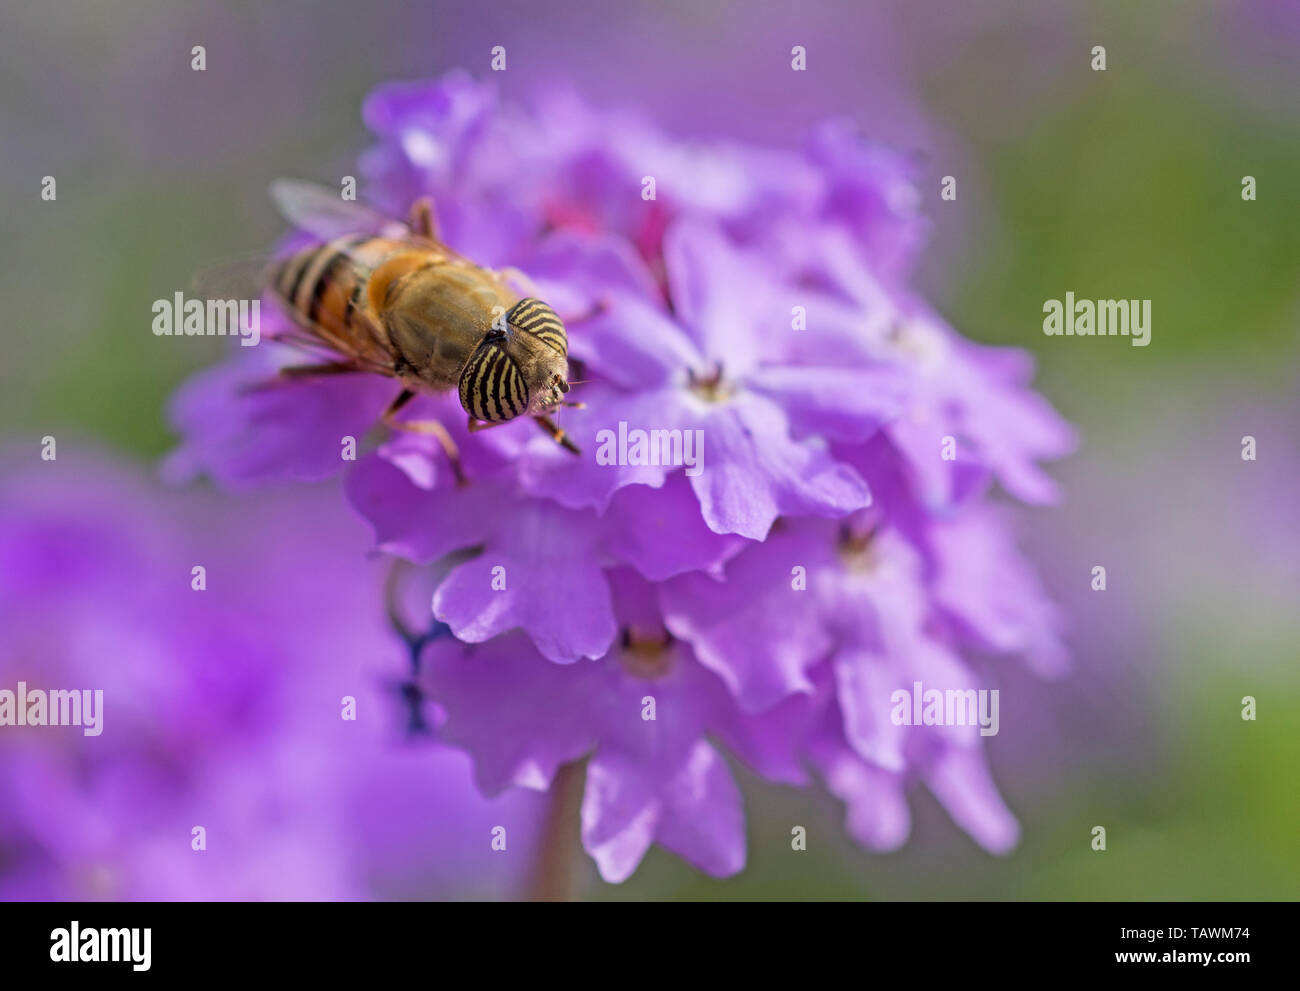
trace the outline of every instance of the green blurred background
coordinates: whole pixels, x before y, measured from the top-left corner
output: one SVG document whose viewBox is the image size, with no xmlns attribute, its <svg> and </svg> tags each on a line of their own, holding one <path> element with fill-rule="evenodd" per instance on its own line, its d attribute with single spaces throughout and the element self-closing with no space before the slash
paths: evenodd
<svg viewBox="0 0 1300 991">
<path fill-rule="evenodd" d="M 376 83 L 463 68 L 484 77 L 492 44 L 506 44 L 513 62 L 498 84 L 512 99 L 559 78 L 597 104 L 641 109 L 669 133 L 750 138 L 791 147 L 825 114 L 851 114 L 870 133 L 925 156 L 923 190 L 935 233 L 916 280 L 955 325 L 976 340 L 1028 348 L 1039 357 L 1039 387 L 1083 432 L 1083 449 L 1054 470 L 1070 495 L 1064 507 L 1025 512 L 1027 542 L 1070 617 L 1077 673 L 1062 683 L 1009 680 L 1043 715 L 1032 727 L 1006 724 L 991 749 L 996 775 L 1025 832 L 1020 848 L 1002 860 L 982 853 L 918 790 L 913 838 L 897 855 L 867 856 L 845 840 L 833 800 L 764 785 L 737 767 L 748 794 L 750 866 L 737 880 L 712 882 L 657 848 L 627 885 L 587 884 L 588 897 L 1293 899 L 1300 895 L 1300 509 L 1300 347 L 1300 4 L 1281 2 L 866 4 L 669 3 L 628 9 L 582 4 L 84 3 L 56 2 L 0 10 L 3 221 L 0 273 L 7 323 L 0 395 L 5 437 L 35 448 L 47 433 L 151 463 L 172 443 L 161 410 L 179 382 L 220 355 L 221 341 L 157 339 L 149 332 L 150 302 L 187 287 L 194 272 L 268 245 L 281 230 L 263 195 L 272 177 L 356 175 L 355 156 L 366 144 L 358 106 Z M 1079 296 L 1151 298 L 1154 341 L 1143 350 L 1122 339 L 1044 338 L 1041 304 L 1070 290 Z M 792 43 L 809 47 L 809 77 L 791 92 L 786 66 Z M 790 854 L 790 825 L 809 827 L 809 851 Z M 958 176 L 958 202 L 939 201 L 939 177 Z M 208 71 L 190 72 L 190 46 L 207 46 Z M 1108 591 L 1088 588 L 1093 564 L 1108 566 Z M 41 176 L 58 178 L 57 202 L 39 200 Z M 1259 461 L 1240 460 L 1244 434 L 1258 437 Z M 1258 721 L 1240 719 L 1242 695 L 1258 698 Z M 1088 68 L 1094 44 L 1106 45 L 1107 71 Z M 1108 851 L 1091 851 L 1092 826 L 1107 827 Z M 1242 202 L 1242 176 L 1257 178 L 1258 200 Z"/>
</svg>

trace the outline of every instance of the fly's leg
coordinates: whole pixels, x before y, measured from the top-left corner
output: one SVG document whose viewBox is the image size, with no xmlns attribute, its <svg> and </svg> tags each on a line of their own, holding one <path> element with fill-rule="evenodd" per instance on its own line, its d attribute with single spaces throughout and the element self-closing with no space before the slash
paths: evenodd
<svg viewBox="0 0 1300 991">
<path fill-rule="evenodd" d="M 581 449 L 569 438 L 564 430 L 549 415 L 536 415 L 532 417 L 540 428 L 565 449 L 575 455 L 581 454 Z"/>
<path fill-rule="evenodd" d="M 447 456 L 458 485 L 464 486 L 468 481 L 463 469 L 457 445 L 442 423 L 438 420 L 398 421 L 395 415 L 414 398 L 415 393 L 408 389 L 404 389 L 382 414 L 382 422 L 390 428 L 407 432 L 434 436 L 439 442 Z"/>
<path fill-rule="evenodd" d="M 532 418 L 537 422 L 540 428 L 565 449 L 576 455 L 581 453 L 581 449 L 567 436 L 566 432 L 547 415 L 536 415 Z M 467 429 L 471 432 L 479 432 L 515 422 L 512 420 L 489 422 L 482 421 L 470 416 Z"/>
<path fill-rule="evenodd" d="M 503 426 L 514 421 L 508 420 L 492 422 L 478 420 L 471 414 L 468 419 L 467 430 L 472 433 L 479 432 L 498 427 Z"/>
<path fill-rule="evenodd" d="M 416 200 L 411 209 L 409 225 L 414 234 L 434 241 L 438 240 L 437 224 L 434 216 L 432 200 L 426 196 Z"/>
<path fill-rule="evenodd" d="M 291 379 L 299 379 L 350 373 L 363 371 L 358 365 L 350 361 L 337 361 L 324 363 L 307 365 L 294 365 L 282 367 L 277 374 L 282 378 Z"/>
<path fill-rule="evenodd" d="M 317 364 L 286 366 L 278 370 L 275 376 L 261 381 L 247 384 L 240 389 L 241 393 L 256 392 L 272 388 L 290 381 L 307 380 L 322 377 L 360 372 L 365 370 L 351 361 L 336 361 Z"/>
</svg>

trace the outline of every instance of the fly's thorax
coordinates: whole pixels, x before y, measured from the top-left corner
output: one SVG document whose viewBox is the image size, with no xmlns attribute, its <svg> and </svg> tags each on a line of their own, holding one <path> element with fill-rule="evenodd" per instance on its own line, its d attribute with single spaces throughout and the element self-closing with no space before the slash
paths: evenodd
<svg viewBox="0 0 1300 991">
<path fill-rule="evenodd" d="M 370 291 L 381 295 L 382 321 L 396 356 L 421 382 L 436 392 L 456 387 L 463 370 L 491 328 L 493 311 L 503 305 L 495 286 L 483 278 L 482 271 L 471 266 L 440 264 L 426 259 L 419 265 L 406 258 L 396 258 L 375 272 Z"/>
<path fill-rule="evenodd" d="M 425 252 L 403 251 L 392 255 L 373 271 L 367 285 L 367 294 L 371 308 L 378 313 L 385 313 L 396 307 L 415 281 L 411 278 L 430 264 Z"/>
</svg>

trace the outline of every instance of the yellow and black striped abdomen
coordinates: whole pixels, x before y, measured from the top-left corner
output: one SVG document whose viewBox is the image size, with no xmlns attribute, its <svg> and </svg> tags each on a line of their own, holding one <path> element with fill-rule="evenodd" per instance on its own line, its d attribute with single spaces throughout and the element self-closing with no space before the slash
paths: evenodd
<svg viewBox="0 0 1300 991">
<path fill-rule="evenodd" d="M 272 274 L 273 287 L 295 319 L 327 345 L 345 356 L 357 355 L 377 361 L 387 361 L 388 357 L 381 343 L 375 339 L 369 321 L 358 319 L 358 311 L 366 307 L 366 286 L 372 272 L 388 256 L 402 247 L 401 242 L 364 235 L 340 238 L 304 249 L 285 259 Z"/>
</svg>

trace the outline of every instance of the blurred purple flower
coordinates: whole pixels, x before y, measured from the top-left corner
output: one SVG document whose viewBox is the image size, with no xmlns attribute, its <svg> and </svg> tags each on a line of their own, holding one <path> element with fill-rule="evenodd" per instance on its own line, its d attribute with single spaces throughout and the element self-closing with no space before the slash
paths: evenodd
<svg viewBox="0 0 1300 991">
<path fill-rule="evenodd" d="M 994 482 L 1027 503 L 1053 503 L 1060 493 L 1039 465 L 1072 449 L 1074 432 L 1028 385 L 1033 365 L 1024 353 L 966 342 L 905 285 L 928 228 L 909 161 L 830 122 L 797 152 L 676 143 L 634 116 L 595 112 L 573 96 L 548 97 L 530 110 L 499 104 L 492 89 L 455 74 L 441 81 L 381 86 L 364 106 L 377 141 L 361 162 L 375 202 L 400 215 L 418 195 L 433 195 L 447 242 L 484 264 L 518 266 L 565 318 L 585 409 L 565 411 L 563 425 L 585 452 L 577 459 L 528 428 L 453 432 L 471 482 L 457 487 L 430 437 L 393 436 L 350 469 L 345 489 L 385 552 L 438 566 L 431 607 L 458 637 L 426 651 L 425 682 L 448 714 L 445 735 L 471 753 L 483 788 L 549 787 L 559 766 L 588 757 L 582 840 L 607 880 L 623 880 L 655 841 L 716 876 L 737 872 L 745 862 L 740 799 L 715 743 L 770 780 L 806 786 L 812 768 L 847 806 L 849 833 L 873 850 L 897 847 L 910 830 L 904 790 L 920 780 L 979 843 L 998 853 L 1014 845 L 1019 829 L 991 782 L 977 726 L 895 726 L 890 695 L 918 681 L 943 691 L 989 686 L 973 655 L 1021 655 L 1036 673 L 1058 674 L 1065 664 L 1057 615 L 987 496 Z M 340 429 L 359 437 L 385 401 L 372 382 L 293 383 L 277 398 L 238 396 L 217 378 L 189 387 L 175 407 L 185 438 L 171 465 L 182 475 L 204 470 L 233 485 L 319 476 L 336 469 Z M 708 444 L 700 467 L 597 457 L 621 427 L 698 433 Z M 463 424 L 454 397 L 422 397 L 407 414 Z M 242 382 L 266 373 L 244 355 L 219 376 Z"/>
<path fill-rule="evenodd" d="M 78 727 L 0 727 L 0 897 L 36 899 L 337 899 L 490 895 L 525 872 L 535 811 L 522 795 L 490 804 L 475 792 L 464 756 L 422 738 L 401 738 L 398 693 L 388 671 L 403 673 L 404 649 L 373 607 L 375 566 L 365 564 L 354 525 L 316 498 L 233 507 L 204 496 L 156 493 L 121 469 L 79 462 L 62 450 L 58 461 L 0 483 L 0 689 L 103 690 L 102 734 L 88 737 Z M 507 827 L 509 854 L 492 851 L 493 826 Z M 191 850 L 191 829 L 205 827 L 207 850 Z M 191 568 L 206 568 L 206 590 L 191 589 Z M 357 720 L 343 720 L 341 699 L 356 698 Z"/>
</svg>

